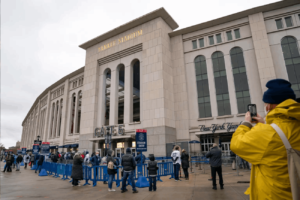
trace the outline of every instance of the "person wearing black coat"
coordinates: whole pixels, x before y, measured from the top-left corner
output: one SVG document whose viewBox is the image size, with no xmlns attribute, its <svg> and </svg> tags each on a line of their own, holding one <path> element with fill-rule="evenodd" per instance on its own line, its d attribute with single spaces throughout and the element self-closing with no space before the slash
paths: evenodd
<svg viewBox="0 0 300 200">
<path fill-rule="evenodd" d="M 58 152 L 52 156 L 52 159 L 51 157 L 52 162 L 57 163 L 58 159 L 59 159 Z"/>
<path fill-rule="evenodd" d="M 35 156 L 36 155 L 32 154 L 30 156 L 30 168 L 31 166 L 31 169 L 34 164 Z"/>
<path fill-rule="evenodd" d="M 43 162 L 44 162 L 44 157 L 45 156 L 41 155 L 40 154 L 39 159 L 37 163 L 38 166 L 37 167 L 35 171 L 36 174 L 38 169 L 40 174 L 41 171 Z"/>
<path fill-rule="evenodd" d="M 73 179 L 72 184 L 74 186 L 81 186 L 79 185 L 78 184 L 78 180 L 83 180 L 83 168 L 82 166 L 83 160 L 81 156 L 81 153 L 79 152 L 77 152 L 74 157 L 73 162 L 71 178 Z"/>
<path fill-rule="evenodd" d="M 117 173 L 117 169 L 111 169 L 107 168 L 107 172 L 109 176 L 108 181 L 108 190 L 109 192 L 114 191 L 116 190 L 114 189 L 112 189 L 113 180 L 116 173 Z M 118 164 L 116 160 L 116 159 L 113 158 L 114 152 L 113 150 L 108 150 L 107 159 L 107 167 L 108 167 L 109 162 L 113 162 L 114 166 L 117 166 Z"/>
<path fill-rule="evenodd" d="M 12 162 L 11 160 L 11 156 L 9 153 L 6 157 L 5 162 L 6 160 L 6 164 L 3 172 L 5 172 L 7 168 L 7 173 L 8 172 L 12 172 L 11 166 Z"/>
<path fill-rule="evenodd" d="M 182 167 L 185 175 L 185 179 L 188 180 L 189 178 L 188 167 L 189 169 L 189 155 L 183 148 L 181 156 Z"/>
<path fill-rule="evenodd" d="M 157 190 L 156 183 L 157 171 L 159 168 L 157 166 L 157 162 L 155 160 L 154 154 L 149 154 L 149 158 L 150 162 L 148 162 L 148 166 L 147 168 L 149 176 L 149 191 L 152 191 L 152 187 L 154 192 L 155 190 L 156 192 L 156 188 Z"/>
<path fill-rule="evenodd" d="M 22 155 L 18 155 L 18 157 L 16 159 L 16 169 L 17 167 L 16 171 L 20 171 L 20 165 L 23 160 L 23 159 Z"/>
</svg>

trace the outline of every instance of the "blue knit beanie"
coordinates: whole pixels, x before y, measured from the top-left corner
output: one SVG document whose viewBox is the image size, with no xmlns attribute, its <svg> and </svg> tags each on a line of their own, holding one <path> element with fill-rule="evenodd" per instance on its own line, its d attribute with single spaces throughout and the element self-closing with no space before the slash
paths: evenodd
<svg viewBox="0 0 300 200">
<path fill-rule="evenodd" d="M 294 92 L 292 88 L 291 89 L 291 84 L 290 82 L 283 79 L 275 79 L 267 82 L 266 87 L 269 89 L 264 93 L 263 98 L 263 102 L 273 104 L 279 104 L 288 99 L 293 99 L 294 101 L 296 97 Z"/>
<path fill-rule="evenodd" d="M 131 153 L 131 149 L 129 147 L 126 149 L 126 153 Z"/>
</svg>

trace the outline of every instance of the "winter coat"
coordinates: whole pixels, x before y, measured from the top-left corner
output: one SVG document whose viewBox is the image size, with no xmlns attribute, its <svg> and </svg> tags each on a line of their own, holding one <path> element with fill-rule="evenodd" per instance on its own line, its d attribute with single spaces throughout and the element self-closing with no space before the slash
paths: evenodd
<svg viewBox="0 0 300 200">
<path fill-rule="evenodd" d="M 17 163 L 21 163 L 23 161 L 23 157 L 20 155 L 19 155 L 16 160 Z"/>
<path fill-rule="evenodd" d="M 123 167 L 124 171 L 130 171 L 135 170 L 136 164 L 136 163 L 133 157 L 130 153 L 126 153 L 122 158 L 121 164 Z"/>
<path fill-rule="evenodd" d="M 44 161 L 44 156 L 42 155 L 39 156 L 38 165 L 42 165 Z"/>
<path fill-rule="evenodd" d="M 183 169 L 189 168 L 189 154 L 183 152 L 181 156 L 182 168 L 185 168 Z"/>
<path fill-rule="evenodd" d="M 289 141 L 293 149 L 300 151 L 300 104 L 293 100 L 289 99 L 278 105 L 266 115 L 266 124 L 259 123 L 252 127 L 250 123 L 248 124 L 244 122 L 238 127 L 232 137 L 230 148 L 238 156 L 252 164 L 250 182 L 250 186 L 244 194 L 250 194 L 250 200 L 263 199 L 281 200 L 284 199 L 292 199 L 287 160 L 287 153 L 284 145 L 280 137 L 274 129 L 269 125 L 273 123 L 277 124 L 284 133 Z"/>
<path fill-rule="evenodd" d="M 11 165 L 12 163 L 11 156 L 9 155 L 5 157 L 7 158 L 5 160 L 7 165 Z"/>
<path fill-rule="evenodd" d="M 58 155 L 56 154 L 54 155 L 53 155 L 51 159 L 52 161 L 52 162 L 56 163 L 58 160 Z"/>
<path fill-rule="evenodd" d="M 148 165 L 147 169 L 149 172 L 149 176 L 153 177 L 157 176 L 157 170 L 159 169 L 157 165 L 157 161 L 156 163 L 155 158 L 156 157 L 152 156 L 149 158 L 150 160 L 148 163 Z"/>
<path fill-rule="evenodd" d="M 211 167 L 220 167 L 222 165 L 222 161 L 221 156 L 222 158 L 222 153 L 220 149 L 216 146 L 217 147 L 213 147 L 206 155 L 206 158 L 210 158 L 210 163 Z"/>
<path fill-rule="evenodd" d="M 83 161 L 82 157 L 78 156 L 75 156 L 73 160 L 72 172 L 71 177 L 71 178 L 81 180 L 83 180 L 83 167 L 82 165 Z"/>
<path fill-rule="evenodd" d="M 84 162 L 87 163 L 91 162 L 90 161 L 89 157 L 90 158 L 89 154 L 86 154 L 85 159 L 84 157 Z"/>
<path fill-rule="evenodd" d="M 106 160 L 107 162 L 107 166 L 108 164 L 111 160 L 114 164 L 115 165 L 117 166 L 118 164 L 117 160 L 112 157 L 113 153 L 113 151 L 111 150 L 109 150 L 108 153 Z M 118 172 L 116 171 L 118 170 L 112 169 L 108 169 L 107 167 L 107 172 L 109 175 L 113 175 Z"/>
<path fill-rule="evenodd" d="M 144 164 L 146 159 L 145 155 L 144 155 L 140 153 L 140 154 L 135 157 L 135 162 L 136 160 L 137 164 Z"/>
<path fill-rule="evenodd" d="M 101 162 L 101 158 L 98 156 L 94 155 L 94 156 L 90 158 L 90 163 L 91 161 L 92 166 L 99 166 L 100 162 Z"/>
</svg>

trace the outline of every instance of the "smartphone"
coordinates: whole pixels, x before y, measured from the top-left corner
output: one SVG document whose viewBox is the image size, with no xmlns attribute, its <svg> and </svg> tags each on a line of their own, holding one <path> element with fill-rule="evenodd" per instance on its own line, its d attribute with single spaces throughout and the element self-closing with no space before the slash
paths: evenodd
<svg viewBox="0 0 300 200">
<path fill-rule="evenodd" d="M 252 121 L 256 121 L 256 120 L 252 118 L 253 117 L 257 117 L 257 113 L 256 104 L 250 104 L 247 106 L 249 113 L 250 111 L 251 117 Z"/>
</svg>

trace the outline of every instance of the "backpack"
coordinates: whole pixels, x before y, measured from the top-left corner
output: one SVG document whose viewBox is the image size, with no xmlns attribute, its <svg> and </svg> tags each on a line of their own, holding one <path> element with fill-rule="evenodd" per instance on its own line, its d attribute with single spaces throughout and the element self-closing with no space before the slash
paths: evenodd
<svg viewBox="0 0 300 200">
<path fill-rule="evenodd" d="M 299 200 L 300 198 L 300 151 L 293 149 L 290 144 L 287 138 L 281 129 L 274 123 L 271 124 L 271 125 L 278 134 L 280 137 L 285 147 L 287 152 L 288 166 L 288 171 L 290 179 L 291 188 L 293 200 Z"/>
<path fill-rule="evenodd" d="M 108 163 L 108 169 L 112 169 L 113 171 L 114 167 L 114 163 L 113 160 L 110 160 Z"/>
</svg>

